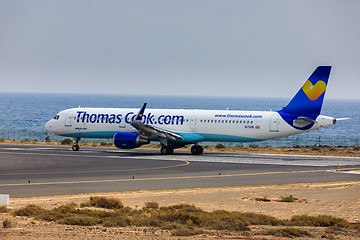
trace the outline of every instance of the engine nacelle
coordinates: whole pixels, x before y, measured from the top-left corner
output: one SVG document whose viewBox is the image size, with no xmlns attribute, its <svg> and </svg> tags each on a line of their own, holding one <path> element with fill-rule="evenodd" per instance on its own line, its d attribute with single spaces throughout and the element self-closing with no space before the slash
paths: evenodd
<svg viewBox="0 0 360 240">
<path fill-rule="evenodd" d="M 126 149 L 130 149 L 139 147 L 144 144 L 148 144 L 150 141 L 141 137 L 140 135 L 136 133 L 124 132 L 119 132 L 115 134 L 113 139 L 114 141 L 114 143 L 117 148 Z"/>
</svg>

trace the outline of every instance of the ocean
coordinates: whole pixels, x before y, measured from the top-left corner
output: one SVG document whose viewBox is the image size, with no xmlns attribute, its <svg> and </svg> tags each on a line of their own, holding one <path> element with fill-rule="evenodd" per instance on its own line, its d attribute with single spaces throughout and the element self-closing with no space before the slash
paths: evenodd
<svg viewBox="0 0 360 240">
<path fill-rule="evenodd" d="M 0 93 L 0 138 L 14 140 L 25 140 L 23 139 L 43 141 L 47 135 L 44 125 L 47 121 L 51 119 L 60 111 L 69 108 L 81 106 L 84 107 L 129 107 L 140 108 L 144 102 L 148 102 L 148 108 L 202 109 L 223 110 L 228 108 L 231 110 L 258 110 L 263 111 L 272 110 L 276 111 L 287 105 L 290 99 L 278 98 L 252 98 L 230 97 L 217 97 L 165 96 L 108 95 L 86 94 L 51 94 L 19 93 Z M 252 143 L 224 143 L 229 146 L 256 144 L 260 146 L 272 146 L 276 147 L 300 145 L 359 145 L 360 129 L 360 100 L 334 100 L 325 98 L 321 114 L 338 118 L 347 117 L 351 119 L 344 121 L 340 121 L 335 125 L 311 132 L 276 140 L 267 141 Z M 52 141 L 58 141 L 65 138 L 53 135 L 49 135 Z M 91 139 L 85 141 L 103 141 L 98 139 Z M 204 143 L 208 145 L 217 143 Z"/>
</svg>

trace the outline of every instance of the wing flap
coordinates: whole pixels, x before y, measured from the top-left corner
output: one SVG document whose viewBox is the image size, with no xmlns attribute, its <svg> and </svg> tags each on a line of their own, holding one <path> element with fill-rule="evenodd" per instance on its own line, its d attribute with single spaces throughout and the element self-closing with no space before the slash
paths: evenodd
<svg viewBox="0 0 360 240">
<path fill-rule="evenodd" d="M 149 139 L 149 138 L 153 138 L 157 137 L 162 138 L 173 140 L 179 139 L 184 140 L 184 138 L 180 135 L 174 132 L 154 126 L 148 124 L 144 124 L 142 121 L 142 117 L 144 113 L 147 103 L 144 103 L 144 104 L 136 116 L 131 124 L 132 126 L 138 130 L 140 134 Z"/>
</svg>

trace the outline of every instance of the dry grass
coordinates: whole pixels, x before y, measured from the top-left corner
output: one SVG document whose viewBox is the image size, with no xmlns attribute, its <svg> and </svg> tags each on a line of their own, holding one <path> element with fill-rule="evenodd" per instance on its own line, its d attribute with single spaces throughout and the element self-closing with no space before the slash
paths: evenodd
<svg viewBox="0 0 360 240">
<path fill-rule="evenodd" d="M 273 229 L 263 232 L 264 235 L 272 235 L 278 237 L 311 237 L 311 235 L 309 232 L 296 228 L 290 227 L 292 228 L 285 228 Z"/>
<path fill-rule="evenodd" d="M 82 204 L 81 206 L 84 207 L 89 206 L 93 206 L 101 208 L 114 209 L 119 209 L 124 207 L 124 206 L 120 200 L 114 198 L 96 197 L 90 197 L 90 201 Z"/>
<path fill-rule="evenodd" d="M 12 224 L 10 220 L 6 219 L 3 221 L 3 228 L 11 228 L 12 226 Z"/>
<path fill-rule="evenodd" d="M 9 210 L 6 206 L 1 206 L 0 209 L 0 213 L 6 213 L 10 212 L 10 208 Z"/>
<path fill-rule="evenodd" d="M 35 217 L 44 212 L 46 211 L 43 208 L 36 205 L 29 205 L 27 206 L 19 209 L 14 212 L 15 217 L 16 216 L 20 216 Z"/>
<path fill-rule="evenodd" d="M 305 226 L 326 227 L 341 227 L 346 228 L 350 227 L 350 223 L 344 219 L 327 215 L 310 216 L 308 215 L 295 215 L 297 216 L 293 216 L 290 220 L 290 223 L 295 226 Z"/>
<path fill-rule="evenodd" d="M 231 212 L 220 210 L 209 212 L 203 210 L 193 205 L 185 204 L 181 204 L 164 207 L 159 207 L 158 203 L 154 202 L 147 202 L 143 208 L 139 210 L 123 206 L 120 200 L 114 198 L 96 197 L 91 197 L 89 201 L 80 205 L 81 207 L 74 203 L 67 204 L 50 210 L 46 210 L 36 205 L 29 205 L 14 212 L 13 215 L 32 217 L 41 220 L 49 221 L 69 225 L 79 225 L 86 226 L 101 225 L 105 227 L 124 227 L 128 226 L 151 227 L 156 227 L 172 231 L 172 235 L 177 236 L 188 236 L 206 233 L 206 230 L 224 230 L 237 232 L 242 231 L 250 231 L 249 225 L 286 226 L 286 228 L 280 228 L 263 233 L 280 237 L 288 237 L 311 236 L 308 232 L 293 227 L 298 226 L 333 227 L 333 229 L 349 228 L 350 224 L 346 220 L 326 215 L 313 216 L 303 215 L 294 216 L 289 220 L 281 220 L 271 216 L 248 212 L 243 213 L 239 212 Z M 91 209 L 90 205 L 99 208 L 111 209 L 112 210 Z"/>
</svg>

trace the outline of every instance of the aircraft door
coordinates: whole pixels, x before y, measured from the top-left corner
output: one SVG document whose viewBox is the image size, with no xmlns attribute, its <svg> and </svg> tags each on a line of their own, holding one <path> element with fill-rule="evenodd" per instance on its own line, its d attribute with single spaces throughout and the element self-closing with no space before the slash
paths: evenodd
<svg viewBox="0 0 360 240">
<path fill-rule="evenodd" d="M 270 132 L 278 132 L 279 130 L 279 116 L 276 114 L 275 114 L 271 116 L 270 125 Z"/>
<path fill-rule="evenodd" d="M 197 116 L 191 116 L 190 119 L 190 129 L 196 129 L 196 124 Z"/>
<path fill-rule="evenodd" d="M 71 127 L 72 125 L 72 121 L 73 115 L 72 117 L 73 113 L 71 112 L 67 112 L 66 115 L 64 125 L 66 127 Z"/>
</svg>

